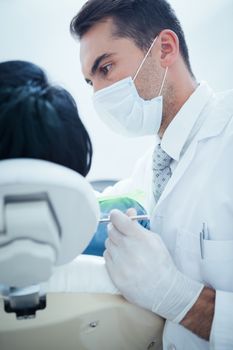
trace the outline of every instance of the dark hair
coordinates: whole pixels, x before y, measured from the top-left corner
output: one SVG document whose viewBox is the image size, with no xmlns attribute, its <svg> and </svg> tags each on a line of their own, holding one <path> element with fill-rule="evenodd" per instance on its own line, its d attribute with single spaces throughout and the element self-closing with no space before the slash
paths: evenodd
<svg viewBox="0 0 233 350">
<path fill-rule="evenodd" d="M 84 34 L 87 33 L 90 28 L 98 22 L 110 17 L 112 18 L 116 27 L 116 32 L 112 34 L 115 36 L 132 38 L 137 46 L 143 50 L 147 50 L 156 36 L 164 29 L 169 29 L 174 31 L 179 38 L 181 54 L 187 67 L 193 77 L 193 75 L 189 59 L 189 55 L 184 33 L 174 11 L 166 0 L 88 0 L 77 15 L 73 19 L 70 26 L 71 34 L 81 39 Z"/>
<path fill-rule="evenodd" d="M 50 85 L 45 74 L 42 69 L 32 63 L 21 61 L 9 61 L 0 63 L 0 159 L 19 158 L 35 158 L 50 161 L 65 166 L 74 170 L 85 176 L 90 169 L 92 157 L 92 145 L 88 134 L 82 122 L 79 117 L 78 110 L 75 102 L 71 95 L 64 89 Z"/>
</svg>

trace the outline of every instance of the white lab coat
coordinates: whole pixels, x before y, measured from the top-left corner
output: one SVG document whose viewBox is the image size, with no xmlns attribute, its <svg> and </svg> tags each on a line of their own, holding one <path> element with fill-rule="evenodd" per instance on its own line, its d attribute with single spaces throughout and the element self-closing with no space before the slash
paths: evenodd
<svg viewBox="0 0 233 350">
<path fill-rule="evenodd" d="M 204 122 L 200 130 L 179 162 L 157 204 L 154 203 L 151 187 L 152 179 L 152 149 L 139 161 L 131 178 L 120 182 L 112 189 L 111 193 L 122 193 L 138 189 L 144 190 L 148 195 L 144 204 L 151 214 L 152 222 L 152 231 L 158 232 L 162 237 L 178 269 L 188 276 L 216 289 L 216 298 L 215 313 L 210 342 L 204 341 L 181 326 L 168 321 L 165 326 L 163 339 L 164 349 L 193 350 L 207 349 L 226 350 L 233 349 L 233 90 L 225 93 L 214 95 L 211 102 L 205 111 Z M 200 233 L 204 222 L 208 228 L 208 239 L 204 240 L 202 246 L 203 258 L 201 254 Z"/>
</svg>

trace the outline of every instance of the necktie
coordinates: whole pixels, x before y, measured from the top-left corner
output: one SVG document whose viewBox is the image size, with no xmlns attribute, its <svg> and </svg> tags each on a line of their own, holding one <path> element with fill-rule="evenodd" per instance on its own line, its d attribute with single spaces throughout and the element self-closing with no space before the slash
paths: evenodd
<svg viewBox="0 0 233 350">
<path fill-rule="evenodd" d="M 152 166 L 153 172 L 153 192 L 156 203 L 157 203 L 170 178 L 172 174 L 170 166 L 172 159 L 166 152 L 162 149 L 160 144 L 158 144 L 155 149 L 153 155 L 153 162 Z"/>
</svg>

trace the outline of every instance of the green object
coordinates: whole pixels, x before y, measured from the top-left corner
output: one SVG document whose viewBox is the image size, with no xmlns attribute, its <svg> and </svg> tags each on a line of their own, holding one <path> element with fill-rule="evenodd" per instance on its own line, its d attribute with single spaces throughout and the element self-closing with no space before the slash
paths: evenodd
<svg viewBox="0 0 233 350">
<path fill-rule="evenodd" d="M 122 212 L 126 212 L 128 208 L 133 208 L 137 211 L 137 215 L 146 215 L 147 213 L 146 211 L 140 203 L 143 199 L 143 193 L 139 191 L 125 196 L 108 196 L 99 198 L 99 202 L 101 215 L 101 219 L 103 218 L 107 218 L 112 210 L 115 209 L 121 210 Z M 95 255 L 102 256 L 105 249 L 105 241 L 107 237 L 107 223 L 100 223 L 94 236 L 92 240 L 88 246 L 82 254 Z M 150 223 L 146 220 L 142 220 L 138 222 L 144 227 L 148 229 L 150 228 Z"/>
</svg>

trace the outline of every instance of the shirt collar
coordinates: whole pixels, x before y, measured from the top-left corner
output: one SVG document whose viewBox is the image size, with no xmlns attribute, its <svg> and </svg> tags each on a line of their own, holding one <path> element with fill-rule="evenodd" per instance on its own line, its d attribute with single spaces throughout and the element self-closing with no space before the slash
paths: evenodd
<svg viewBox="0 0 233 350">
<path fill-rule="evenodd" d="M 182 150 L 187 142 L 190 134 L 194 132 L 195 125 L 199 118 L 203 109 L 213 94 L 213 92 L 210 88 L 207 83 L 201 82 L 197 88 L 182 107 L 169 125 L 164 134 L 161 142 L 161 146 L 164 151 L 171 157 L 175 160 L 179 161 L 181 154 Z"/>
</svg>

